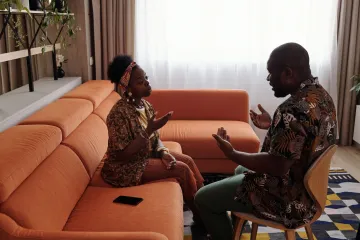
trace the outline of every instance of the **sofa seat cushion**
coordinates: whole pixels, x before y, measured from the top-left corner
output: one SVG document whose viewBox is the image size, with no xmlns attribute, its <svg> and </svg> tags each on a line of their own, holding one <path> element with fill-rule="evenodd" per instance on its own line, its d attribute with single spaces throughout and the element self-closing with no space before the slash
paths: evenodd
<svg viewBox="0 0 360 240">
<path fill-rule="evenodd" d="M 97 168 L 91 180 L 90 185 L 90 186 L 103 187 L 112 187 L 111 185 L 105 182 L 101 176 L 101 170 L 104 164 L 104 159 L 105 161 L 106 156 L 104 156 Z M 171 151 L 179 153 L 182 153 L 181 145 L 179 143 L 168 141 L 164 141 L 163 143 L 165 147 L 166 147 Z"/>
<path fill-rule="evenodd" d="M 182 146 L 183 153 L 197 159 L 213 159 L 226 158 L 218 147 L 212 135 L 217 133 L 218 128 L 223 127 L 226 129 L 233 145 L 237 150 L 251 153 L 258 152 L 260 143 L 259 139 L 249 124 L 241 121 L 217 121 L 195 120 L 170 120 L 160 131 L 160 136 L 163 141 L 176 141 Z"/>
<path fill-rule="evenodd" d="M 147 231 L 164 234 L 168 239 L 179 240 L 183 239 L 183 199 L 180 185 L 174 182 L 159 182 L 127 188 L 114 188 L 88 187 L 70 216 L 67 223 L 64 228 L 64 231 L 78 231 L 111 232 L 115 231 L 126 232 L 147 232 Z M 121 195 L 139 197 L 145 199 L 139 205 L 133 206 L 113 203 L 113 200 Z"/>
</svg>

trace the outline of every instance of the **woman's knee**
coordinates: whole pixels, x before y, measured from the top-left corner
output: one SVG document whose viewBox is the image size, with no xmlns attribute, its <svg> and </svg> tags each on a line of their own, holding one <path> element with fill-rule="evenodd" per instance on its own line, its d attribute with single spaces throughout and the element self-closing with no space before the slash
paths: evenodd
<svg viewBox="0 0 360 240">
<path fill-rule="evenodd" d="M 182 155 L 179 155 L 176 157 L 179 162 L 182 162 L 188 165 L 189 166 L 191 166 L 195 164 L 193 159 L 189 156 L 184 154 L 180 154 Z"/>
<path fill-rule="evenodd" d="M 185 180 L 187 178 L 193 175 L 191 170 L 187 164 L 183 162 L 177 162 L 175 168 L 169 171 L 174 171 L 174 174 L 175 176 Z"/>
</svg>

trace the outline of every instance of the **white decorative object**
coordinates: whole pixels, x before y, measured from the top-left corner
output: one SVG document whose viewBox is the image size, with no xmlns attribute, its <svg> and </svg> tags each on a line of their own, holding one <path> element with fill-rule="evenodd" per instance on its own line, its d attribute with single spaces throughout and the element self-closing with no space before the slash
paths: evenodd
<svg viewBox="0 0 360 240">
<path fill-rule="evenodd" d="M 29 0 L 20 0 L 21 5 L 22 3 L 23 8 L 26 8 L 30 10 L 30 7 Z M 12 9 L 17 9 L 18 11 L 17 5 L 18 4 L 14 3 L 12 4 L 11 5 Z"/>
<path fill-rule="evenodd" d="M 29 0 L 21 0 L 21 2 L 24 8 L 30 9 L 30 7 Z"/>
<path fill-rule="evenodd" d="M 56 55 L 56 63 L 57 67 L 60 67 L 64 60 L 64 56 L 62 55 Z"/>
<path fill-rule="evenodd" d="M 353 140 L 358 144 L 360 144 L 360 105 L 357 105 L 356 107 L 356 111 L 355 122 L 354 131 Z"/>
</svg>

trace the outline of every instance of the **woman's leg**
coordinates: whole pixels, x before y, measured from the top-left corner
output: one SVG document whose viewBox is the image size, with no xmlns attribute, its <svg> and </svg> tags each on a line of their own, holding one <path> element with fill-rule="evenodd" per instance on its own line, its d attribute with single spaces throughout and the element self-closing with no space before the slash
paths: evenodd
<svg viewBox="0 0 360 240">
<path fill-rule="evenodd" d="M 204 186 L 203 181 L 204 183 L 204 180 L 197 166 L 194 161 L 191 157 L 187 155 L 174 152 L 170 153 L 176 158 L 177 162 L 182 162 L 186 164 L 190 168 L 193 173 L 196 180 L 197 190 L 198 190 Z M 194 197 L 193 195 L 192 199 L 187 199 L 186 203 L 189 208 L 193 213 L 193 218 L 194 222 L 202 225 L 202 222 L 199 211 L 194 202 Z"/>
<path fill-rule="evenodd" d="M 145 183 L 158 180 L 170 178 L 176 178 L 182 189 L 185 202 L 193 200 L 193 199 L 197 191 L 197 187 L 196 180 L 194 174 L 186 163 L 179 161 L 173 169 L 168 170 L 165 166 L 160 159 L 150 159 L 148 164 L 146 167 L 142 177 L 142 182 Z"/>
<path fill-rule="evenodd" d="M 194 174 L 196 181 L 196 185 L 197 183 L 198 190 L 205 185 L 203 184 L 204 180 L 197 166 L 194 161 L 191 157 L 187 155 L 174 152 L 171 152 L 171 154 L 175 157 L 177 161 L 179 161 L 183 162 L 188 165 L 191 170 Z"/>
<path fill-rule="evenodd" d="M 185 158 L 177 158 L 178 162 L 174 168 L 169 170 L 165 166 L 160 159 L 150 159 L 148 164 L 143 174 L 142 178 L 142 182 L 145 183 L 158 180 L 170 178 L 175 178 L 179 183 L 182 189 L 184 200 L 194 215 L 196 220 L 200 219 L 199 218 L 199 214 L 197 209 L 194 203 L 194 198 L 196 193 L 198 189 L 197 182 L 194 174 L 190 168 L 186 163 L 181 161 Z"/>
</svg>

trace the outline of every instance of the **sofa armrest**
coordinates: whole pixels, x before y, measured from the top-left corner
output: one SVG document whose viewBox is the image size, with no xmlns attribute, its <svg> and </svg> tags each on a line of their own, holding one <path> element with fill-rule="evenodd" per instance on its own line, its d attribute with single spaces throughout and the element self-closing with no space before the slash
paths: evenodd
<svg viewBox="0 0 360 240">
<path fill-rule="evenodd" d="M 168 240 L 168 238 L 162 234 L 158 233 L 150 232 L 89 232 L 55 231 L 54 232 L 48 231 L 43 231 L 21 228 L 16 222 L 6 215 L 0 213 L 0 239 L 3 240 Z"/>
</svg>

